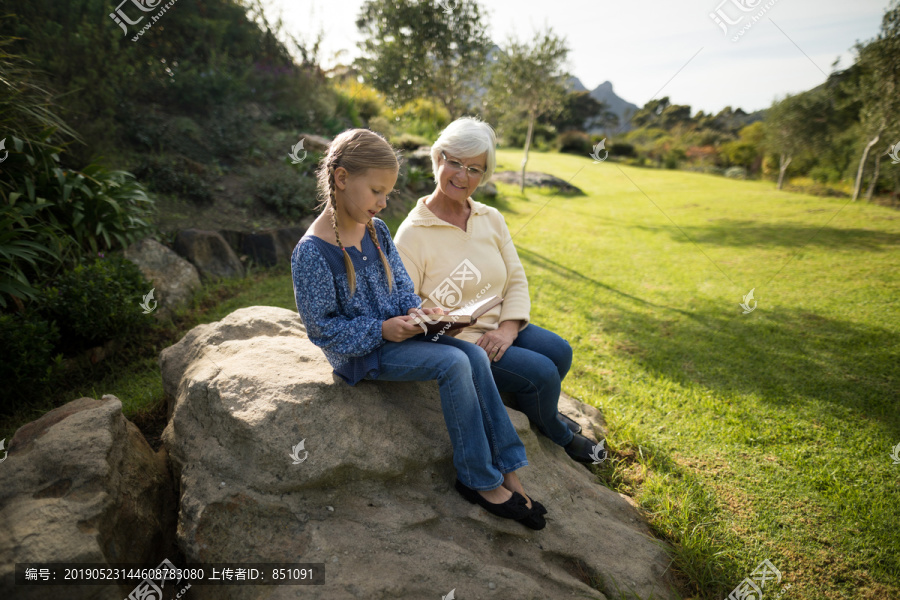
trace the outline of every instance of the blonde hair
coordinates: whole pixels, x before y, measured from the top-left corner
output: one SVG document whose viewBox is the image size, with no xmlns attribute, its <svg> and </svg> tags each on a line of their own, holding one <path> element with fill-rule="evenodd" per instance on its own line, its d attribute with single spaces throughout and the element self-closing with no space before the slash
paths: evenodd
<svg viewBox="0 0 900 600">
<path fill-rule="evenodd" d="M 334 178 L 335 170 L 339 167 L 343 167 L 351 177 L 364 174 L 368 169 L 400 169 L 396 151 L 381 135 L 366 129 L 352 129 L 339 134 L 330 144 L 328 152 L 321 160 L 316 174 L 320 201 L 317 208 L 324 209 L 329 205 L 332 209 L 331 220 L 337 243 L 341 249 L 348 277 L 348 283 L 351 295 L 356 292 L 356 276 L 352 261 L 339 236 L 336 218 L 336 188 Z M 370 219 L 367 224 L 367 230 L 378 251 L 385 270 L 389 291 L 391 293 L 393 276 L 389 263 L 379 243 L 374 221 Z"/>
</svg>

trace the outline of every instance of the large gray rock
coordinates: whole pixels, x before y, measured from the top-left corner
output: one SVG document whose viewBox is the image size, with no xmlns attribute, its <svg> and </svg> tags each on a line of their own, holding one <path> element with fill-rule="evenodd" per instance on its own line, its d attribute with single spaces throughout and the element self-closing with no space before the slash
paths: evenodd
<svg viewBox="0 0 900 600">
<path fill-rule="evenodd" d="M 307 229 L 304 227 L 288 227 L 276 229 L 242 234 L 241 245 L 241 252 L 247 256 L 259 265 L 268 267 L 281 263 L 289 263 L 295 246 Z"/>
<path fill-rule="evenodd" d="M 174 244 L 175 251 L 188 260 L 195 266 L 204 280 L 213 280 L 227 278 L 240 277 L 244 276 L 244 268 L 234 251 L 219 232 L 194 229 L 178 231 Z"/>
<path fill-rule="evenodd" d="M 19 429 L 12 440 L 7 460 L 0 466 L 0 581 L 0 597 L 22 599 L 64 598 L 71 599 L 106 598 L 121 600 L 135 586 L 70 586 L 59 588 L 11 586 L 16 562 L 69 562 L 92 563 L 98 568 L 112 562 L 137 563 L 155 566 L 166 556 L 175 556 L 174 535 L 176 500 L 164 452 L 154 453 L 136 426 L 123 417 L 120 400 L 107 394 L 102 400 L 82 398 L 55 409 Z"/>
<path fill-rule="evenodd" d="M 618 599 L 617 589 L 636 592 L 640 597 L 673 598 L 664 575 L 669 560 L 636 511 L 624 497 L 599 484 L 588 470 L 570 460 L 561 448 L 533 431 L 524 415 L 509 408 L 509 415 L 525 444 L 530 464 L 518 472 L 527 490 L 548 507 L 547 527 L 539 532 L 493 516 L 460 497 L 453 488 L 452 450 L 442 414 L 436 382 L 363 382 L 352 388 L 335 376 L 320 349 L 309 342 L 297 313 L 286 309 L 258 306 L 238 310 L 218 322 L 197 326 L 160 355 L 165 392 L 171 397 L 171 418 L 163 436 L 182 495 L 177 536 L 186 561 L 299 562 L 325 563 L 325 585 L 301 588 L 240 586 L 196 589 L 195 598 L 262 599 L 439 598 L 454 589 L 459 599 L 607 598 L 590 583 L 602 581 L 603 591 Z M 588 432 L 602 426 L 595 409 L 568 399 L 564 410 L 581 421 Z"/>
<path fill-rule="evenodd" d="M 565 194 L 583 194 L 582 190 L 564 180 L 549 174 L 537 172 L 525 172 L 525 187 L 541 187 L 554 188 Z M 520 171 L 504 171 L 494 173 L 492 180 L 510 184 L 521 185 L 522 177 Z"/>
<path fill-rule="evenodd" d="M 154 299 L 158 304 L 158 309 L 153 313 L 157 316 L 171 315 L 175 309 L 189 302 L 195 292 L 202 287 L 197 269 L 189 262 L 170 249 L 150 238 L 131 244 L 125 251 L 125 257 L 138 266 L 145 278 L 152 283 L 154 291 Z"/>
</svg>

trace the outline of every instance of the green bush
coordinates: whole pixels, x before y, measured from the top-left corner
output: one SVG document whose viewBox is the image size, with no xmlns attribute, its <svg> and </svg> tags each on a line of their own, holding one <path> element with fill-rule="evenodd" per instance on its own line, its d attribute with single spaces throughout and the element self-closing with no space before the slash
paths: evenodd
<svg viewBox="0 0 900 600">
<path fill-rule="evenodd" d="M 161 159 L 148 157 L 134 169 L 135 176 L 146 182 L 151 190 L 160 193 L 173 194 L 199 204 L 208 204 L 212 202 L 213 198 L 209 185 L 202 173 L 194 173 L 187 170 L 185 161 L 177 161 L 173 159 Z"/>
<path fill-rule="evenodd" d="M 391 139 L 391 143 L 397 148 L 411 152 L 416 150 L 421 146 L 430 146 L 431 142 L 422 136 L 408 133 L 404 133 Z"/>
<path fill-rule="evenodd" d="M 822 166 L 816 166 L 809 171 L 809 177 L 815 182 L 823 184 L 831 184 L 838 183 L 841 179 L 841 175 L 837 170 L 832 167 Z"/>
<path fill-rule="evenodd" d="M 82 253 L 94 253 L 127 245 L 151 232 L 150 218 L 154 211 L 154 203 L 130 173 L 109 170 L 99 164 L 92 164 L 79 171 L 61 168 L 60 155 L 65 148 L 51 142 L 54 131 L 51 127 L 30 141 L 9 135 L 9 155 L 0 174 L 0 255 L 3 259 L 0 274 L 0 306 L 7 306 L 6 294 L 18 302 L 36 297 L 30 282 L 38 278 L 47 278 L 63 267 L 77 264 Z"/>
<path fill-rule="evenodd" d="M 563 153 L 569 153 L 588 156 L 593 152 L 593 148 L 590 138 L 586 133 L 579 131 L 566 131 L 558 136 L 557 142 L 559 151 Z"/>
<path fill-rule="evenodd" d="M 279 165 L 260 170 L 251 180 L 251 186 L 255 197 L 279 215 L 288 219 L 297 220 L 313 212 L 317 202 L 316 181 L 312 178 L 301 174 L 295 169 Z"/>
<path fill-rule="evenodd" d="M 38 300 L 37 310 L 42 317 L 56 324 L 61 336 L 60 349 L 68 353 L 75 352 L 102 344 L 113 339 L 120 339 L 137 334 L 150 325 L 151 317 L 143 313 L 140 304 L 144 295 L 151 291 L 151 285 L 144 278 L 137 266 L 120 255 L 104 256 L 101 252 L 99 257 L 87 264 L 79 264 L 74 269 L 64 272 L 50 281 Z"/>
<path fill-rule="evenodd" d="M 747 179 L 747 170 L 743 167 L 739 166 L 735 166 L 729 168 L 724 171 L 724 176 L 729 178 L 740 179 Z"/>
<path fill-rule="evenodd" d="M 17 405 L 15 391 L 24 392 L 26 389 L 29 396 L 40 394 L 53 384 L 61 370 L 62 354 L 54 354 L 54 348 L 58 345 L 59 331 L 56 325 L 43 319 L 38 314 L 0 314 L 0 338 L 3 342 L 0 346 L 0 379 L 3 383 L 3 389 L 0 393 L 0 397 L 7 397 L 8 401 L 0 402 L 0 407 L 4 412 L 9 411 Z"/>
<path fill-rule="evenodd" d="M 638 155 L 633 144 L 617 142 L 612 144 L 609 148 L 609 152 L 611 156 L 622 157 L 634 157 Z"/>
</svg>

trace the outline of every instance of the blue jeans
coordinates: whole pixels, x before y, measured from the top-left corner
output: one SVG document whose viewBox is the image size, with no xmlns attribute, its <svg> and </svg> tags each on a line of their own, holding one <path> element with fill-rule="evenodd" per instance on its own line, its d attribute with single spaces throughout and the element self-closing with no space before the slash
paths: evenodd
<svg viewBox="0 0 900 600">
<path fill-rule="evenodd" d="M 453 449 L 453 461 L 459 480 L 468 487 L 477 490 L 490 490 L 499 487 L 504 481 L 504 474 L 528 465 L 524 446 L 510 420 L 493 379 L 487 354 L 478 346 L 443 334 L 436 342 L 430 341 L 422 334 L 401 342 L 386 341 L 380 350 L 380 371 L 374 379 L 390 381 L 438 381 L 442 410 Z"/>
<path fill-rule="evenodd" d="M 550 331 L 529 323 L 518 335 L 512 346 L 507 349 L 499 361 L 490 363 L 498 391 L 514 393 L 520 409 L 539 430 L 557 444 L 564 446 L 572 440 L 574 434 L 558 417 L 558 402 L 561 391 L 561 383 L 571 367 L 573 355 L 571 347 L 565 339 Z M 488 356 L 482 348 L 475 346 L 483 355 Z"/>
</svg>

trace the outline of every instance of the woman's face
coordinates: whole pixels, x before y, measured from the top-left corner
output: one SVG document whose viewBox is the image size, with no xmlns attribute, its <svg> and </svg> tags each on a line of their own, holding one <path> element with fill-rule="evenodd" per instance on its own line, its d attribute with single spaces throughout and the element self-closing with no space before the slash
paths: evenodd
<svg viewBox="0 0 900 600">
<path fill-rule="evenodd" d="M 379 212 L 385 208 L 387 203 L 387 197 L 393 190 L 398 177 L 398 169 L 368 169 L 354 176 L 349 174 L 343 167 L 338 167 L 335 172 L 335 182 L 338 192 L 338 203 L 341 210 L 357 223 L 366 224 Z"/>
<path fill-rule="evenodd" d="M 477 187 L 486 168 L 487 152 L 473 157 L 458 157 L 443 152 L 438 170 L 438 188 L 440 192 L 454 200 L 464 203 Z M 471 168 L 478 169 L 479 173 L 470 173 Z"/>
</svg>

